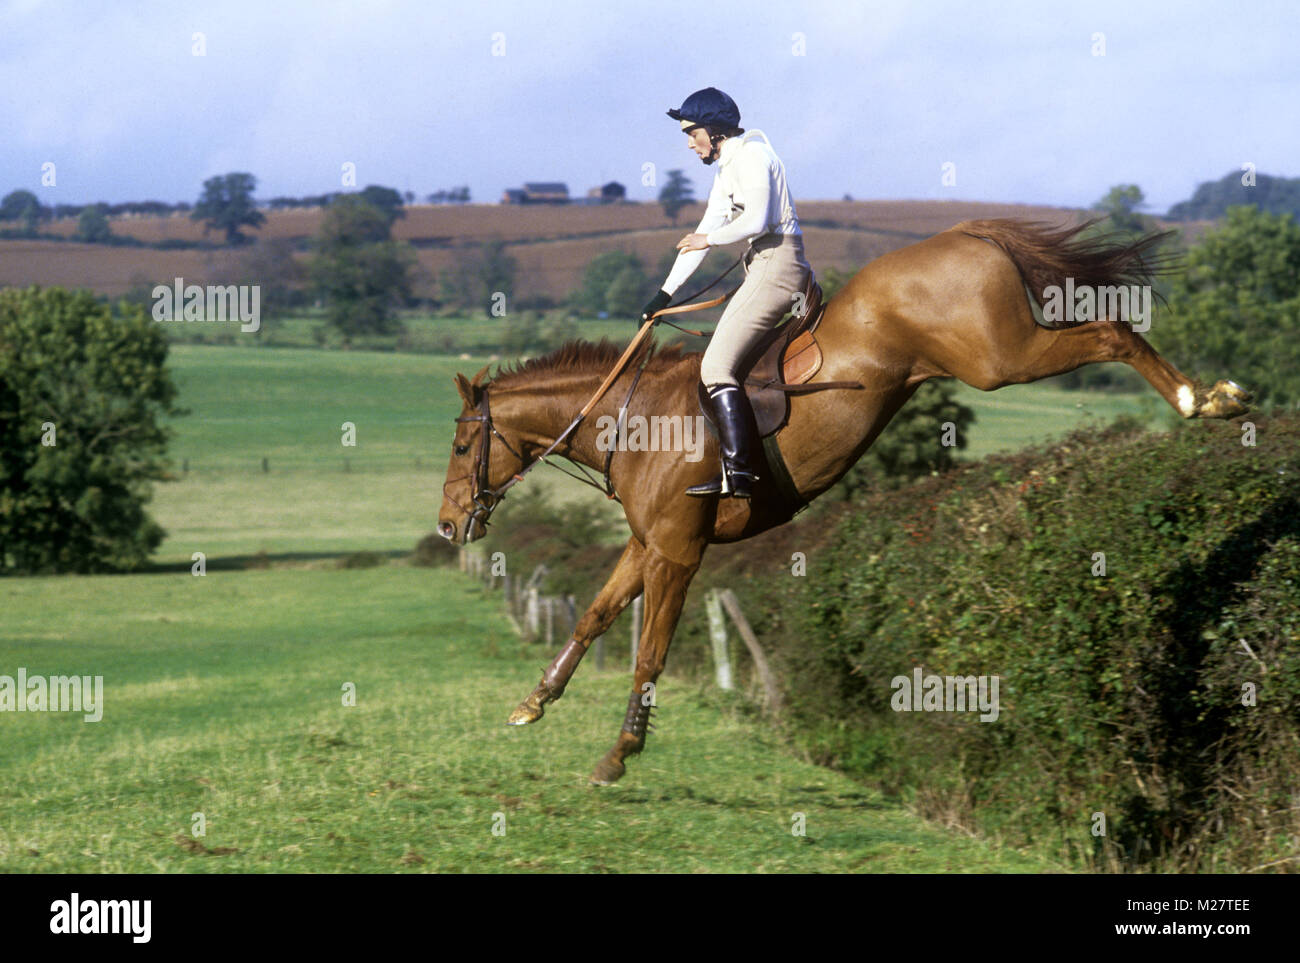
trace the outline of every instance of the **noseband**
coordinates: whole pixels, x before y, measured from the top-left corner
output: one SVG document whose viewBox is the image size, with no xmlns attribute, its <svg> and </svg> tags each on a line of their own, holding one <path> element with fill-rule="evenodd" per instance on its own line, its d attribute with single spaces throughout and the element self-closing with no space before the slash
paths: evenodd
<svg viewBox="0 0 1300 963">
<path fill-rule="evenodd" d="M 486 530 L 490 514 L 505 496 L 505 492 L 516 483 L 522 480 L 525 468 L 525 460 L 495 427 L 490 414 L 488 392 L 484 388 L 479 405 L 479 413 L 475 415 L 458 417 L 457 423 L 476 421 L 484 423 L 475 470 L 470 474 L 447 480 L 444 485 L 444 496 L 469 518 L 470 524 L 467 528 L 467 536 L 475 521 Z M 520 461 L 522 470 L 496 489 L 490 489 L 488 479 L 491 435 L 496 436 L 511 454 Z M 448 485 L 465 479 L 470 478 L 470 498 L 475 507 L 472 512 L 463 506 L 447 491 Z"/>
</svg>

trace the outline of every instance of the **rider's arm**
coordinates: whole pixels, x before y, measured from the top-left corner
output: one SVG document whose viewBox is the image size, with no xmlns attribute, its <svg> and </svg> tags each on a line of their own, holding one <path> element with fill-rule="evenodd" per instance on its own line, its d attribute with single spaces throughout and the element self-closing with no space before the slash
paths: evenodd
<svg viewBox="0 0 1300 963">
<path fill-rule="evenodd" d="M 695 233 L 705 234 L 725 224 L 730 212 L 730 202 L 722 185 L 722 177 L 715 177 L 704 215 Z M 680 252 L 661 290 L 671 295 L 691 276 L 708 254 L 707 250 Z"/>
<path fill-rule="evenodd" d="M 768 211 L 772 189 L 772 177 L 766 152 L 756 145 L 742 145 L 732 163 L 737 184 L 738 201 L 743 202 L 744 210 L 736 219 L 710 230 L 706 239 L 710 246 L 722 246 L 766 233 L 770 226 L 768 222 Z"/>
</svg>

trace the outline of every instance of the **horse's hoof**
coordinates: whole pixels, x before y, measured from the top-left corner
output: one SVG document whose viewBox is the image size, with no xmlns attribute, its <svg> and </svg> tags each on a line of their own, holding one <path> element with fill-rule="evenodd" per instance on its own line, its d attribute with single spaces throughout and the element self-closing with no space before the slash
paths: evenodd
<svg viewBox="0 0 1300 963">
<path fill-rule="evenodd" d="M 510 726 L 518 726 L 532 723 L 543 717 L 544 713 L 543 706 L 530 706 L 526 700 L 518 706 L 510 715 L 506 724 Z"/>
<path fill-rule="evenodd" d="M 1219 380 L 1207 394 L 1198 409 L 1197 414 L 1202 417 L 1207 417 L 1229 419 L 1249 412 L 1248 403 L 1252 397 L 1251 393 L 1231 380 Z"/>
<path fill-rule="evenodd" d="M 528 724 L 543 718 L 545 702 L 554 700 L 548 698 L 549 692 L 539 685 L 526 699 L 522 701 L 509 717 L 506 725 L 515 726 Z"/>
<path fill-rule="evenodd" d="M 606 757 L 598 763 L 590 778 L 590 784 L 598 786 L 607 786 L 614 785 L 624 774 L 626 770 L 623 763 Z"/>
</svg>

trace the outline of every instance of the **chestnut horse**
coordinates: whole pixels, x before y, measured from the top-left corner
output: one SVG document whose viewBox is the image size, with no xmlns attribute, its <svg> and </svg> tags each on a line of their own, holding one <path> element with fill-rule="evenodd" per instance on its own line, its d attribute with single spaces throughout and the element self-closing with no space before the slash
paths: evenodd
<svg viewBox="0 0 1300 963">
<path fill-rule="evenodd" d="M 1144 284 L 1166 267 L 1149 256 L 1162 234 L 1130 241 L 1079 236 L 1086 225 L 1058 229 L 1003 219 L 971 221 L 879 258 L 862 269 L 827 305 L 816 335 L 825 357 L 815 381 L 856 380 L 866 389 L 795 395 L 778 443 L 796 487 L 806 501 L 828 490 L 855 463 L 924 380 L 951 377 L 984 391 L 1059 375 L 1090 363 L 1123 362 L 1132 366 L 1184 417 L 1230 418 L 1246 412 L 1250 394 L 1228 380 L 1206 390 L 1174 369 L 1124 319 L 1076 320 L 1071 309 L 1059 328 L 1037 324 L 1026 291 L 1043 305 L 1046 288 L 1072 278 L 1076 288 Z M 615 744 L 596 765 L 591 781 L 610 785 L 624 774 L 626 758 L 644 747 L 653 684 L 665 667 L 668 650 L 690 583 L 709 543 L 742 540 L 789 520 L 792 511 L 770 480 L 761 478 L 752 500 L 688 497 L 683 491 L 717 473 L 716 439 L 706 432 L 702 458 L 689 460 L 684 452 L 618 451 L 607 468 L 632 534 L 612 574 L 536 687 L 508 719 L 514 725 L 536 722 L 561 694 L 588 647 L 637 595 L 644 593 L 644 616 L 627 716 Z M 437 529 L 458 545 L 478 539 L 505 486 L 560 438 L 616 362 L 617 347 L 577 342 L 484 380 L 487 367 L 472 380 L 456 375 L 464 406 L 455 435 Z M 628 414 L 692 417 L 698 413 L 699 355 L 672 349 L 651 354 Z M 557 452 L 598 472 L 606 467 L 608 440 L 598 445 L 600 416 L 615 417 L 636 371 L 630 365 Z"/>
</svg>

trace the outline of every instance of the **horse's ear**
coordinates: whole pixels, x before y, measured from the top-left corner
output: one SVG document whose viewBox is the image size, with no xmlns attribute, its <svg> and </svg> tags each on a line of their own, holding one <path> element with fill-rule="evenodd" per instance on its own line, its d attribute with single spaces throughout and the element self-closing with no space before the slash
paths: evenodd
<svg viewBox="0 0 1300 963">
<path fill-rule="evenodd" d="M 467 407 L 472 409 L 478 405 L 478 397 L 480 389 L 477 386 L 477 382 L 472 383 L 465 378 L 463 374 L 457 373 L 455 376 L 455 381 L 459 392 Z"/>
<path fill-rule="evenodd" d="M 472 385 L 476 387 L 481 384 L 490 367 L 490 363 L 484 366 L 474 377 L 471 382 Z"/>
</svg>

